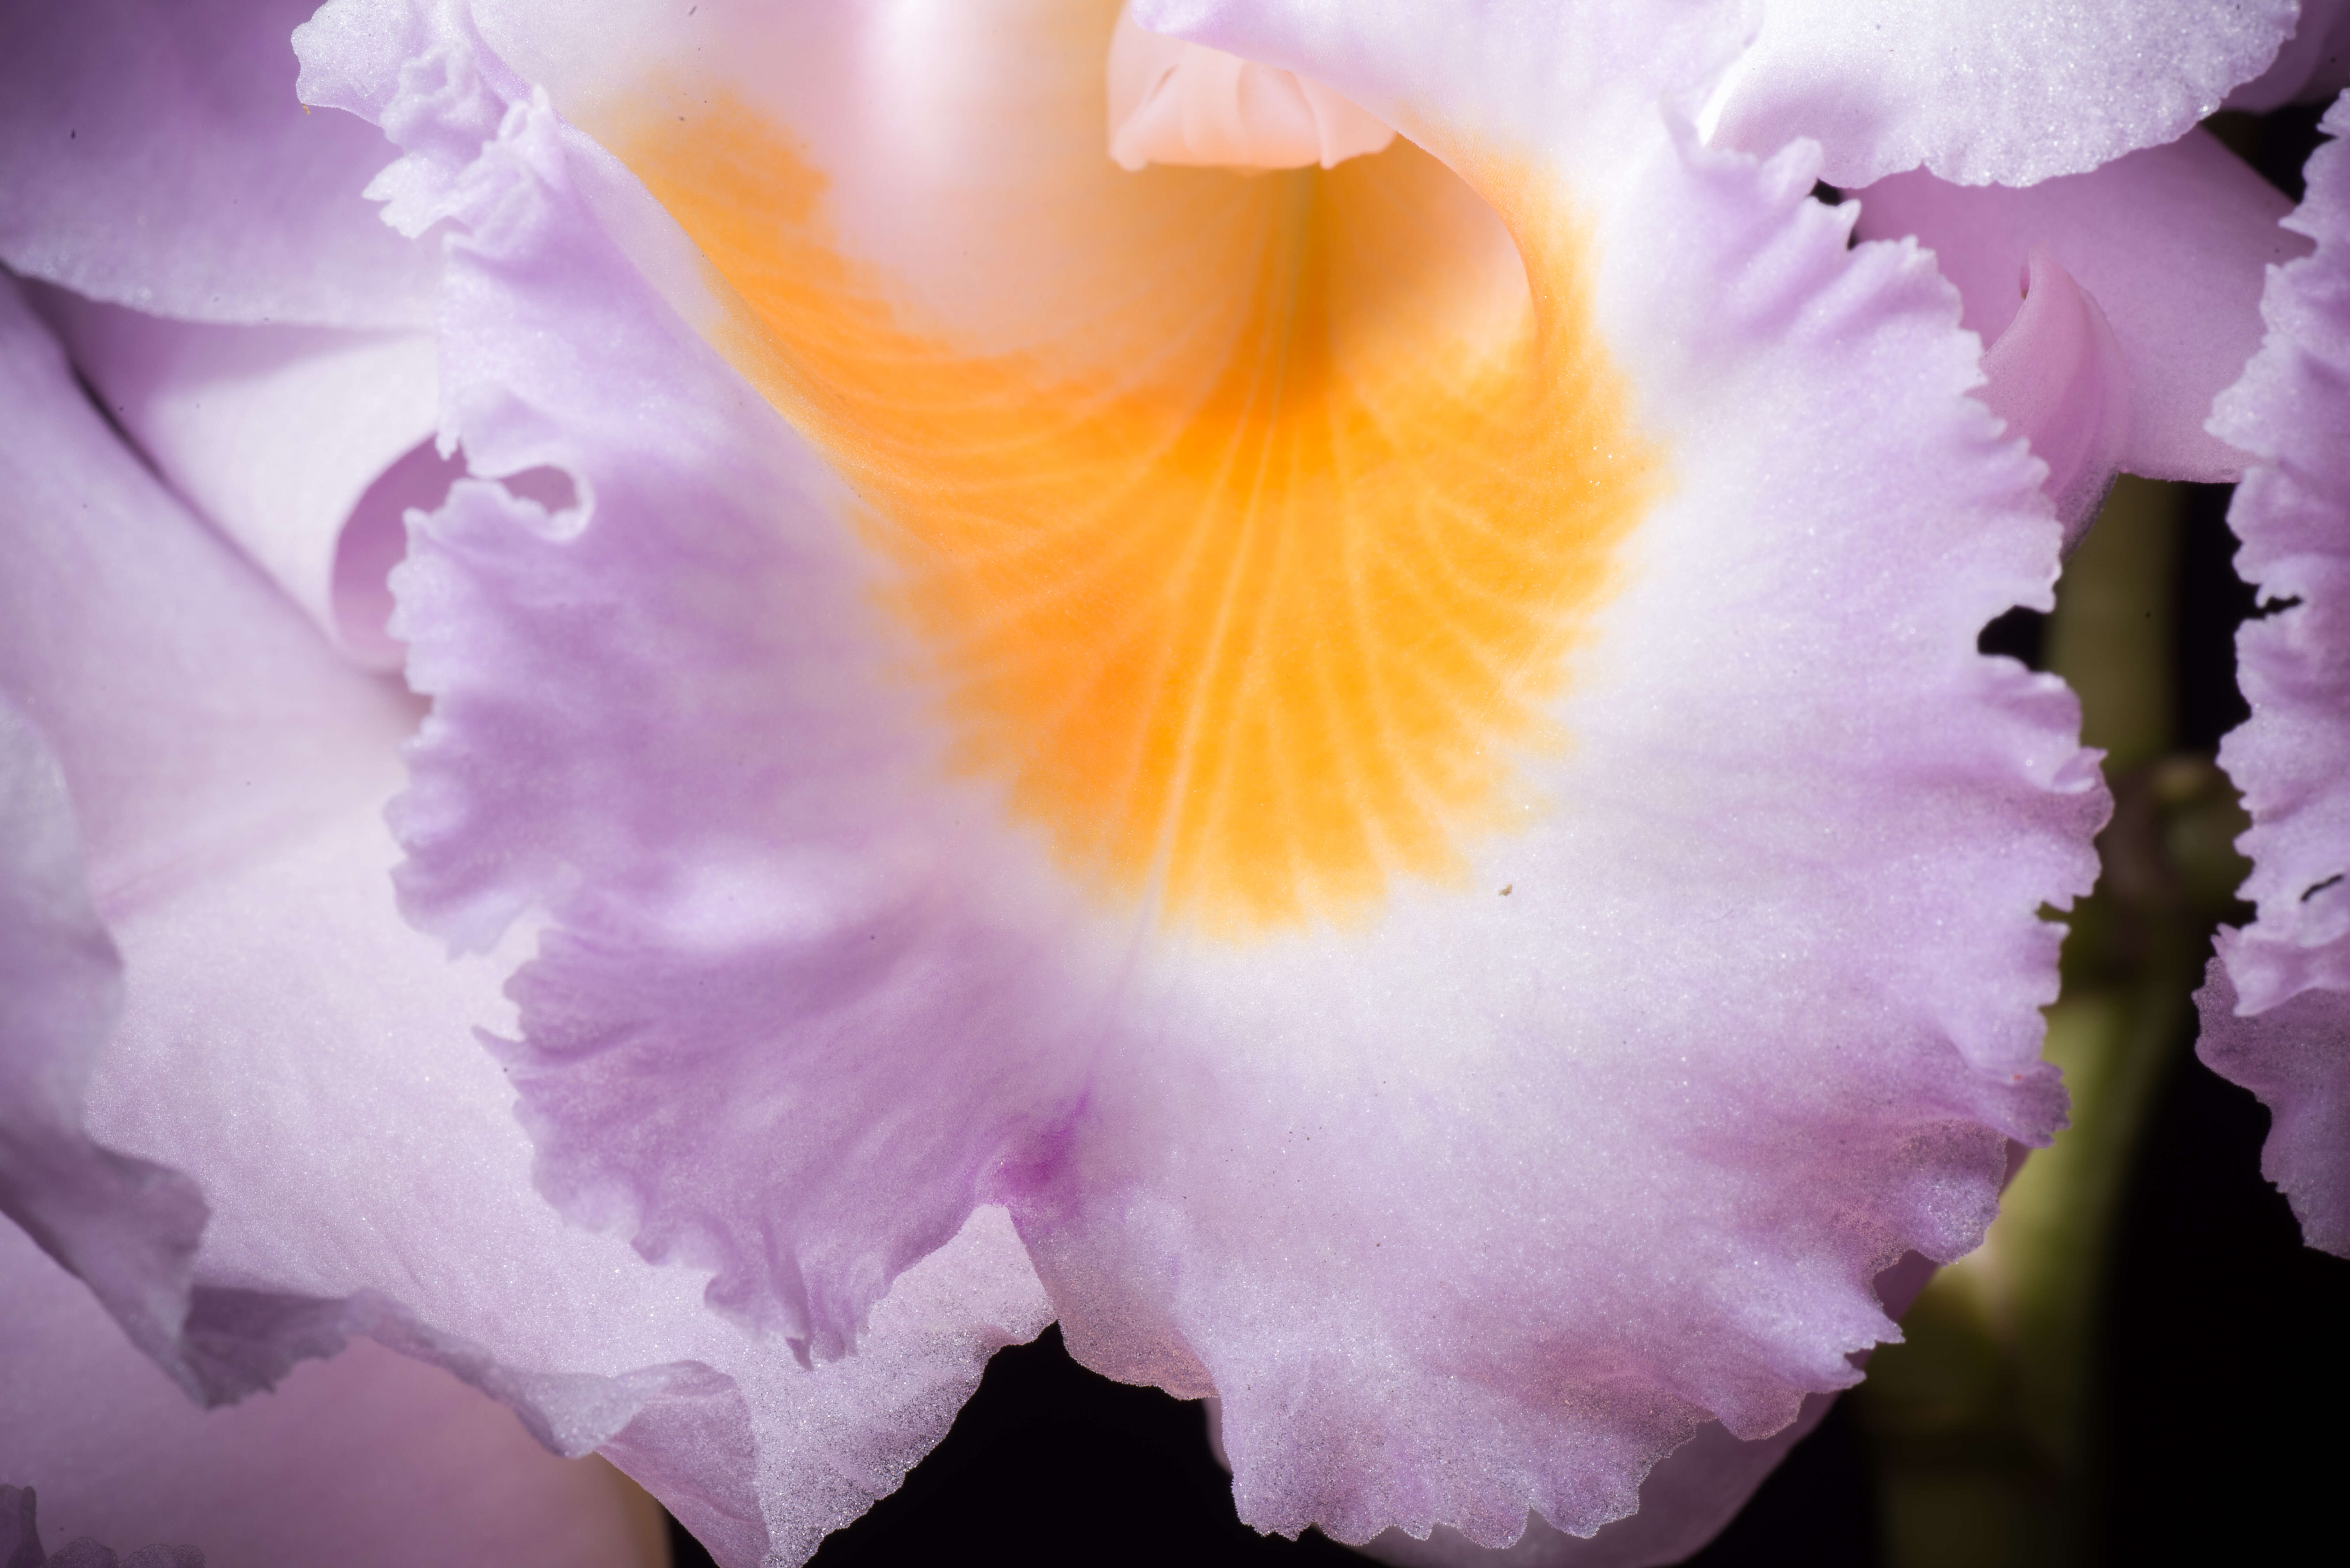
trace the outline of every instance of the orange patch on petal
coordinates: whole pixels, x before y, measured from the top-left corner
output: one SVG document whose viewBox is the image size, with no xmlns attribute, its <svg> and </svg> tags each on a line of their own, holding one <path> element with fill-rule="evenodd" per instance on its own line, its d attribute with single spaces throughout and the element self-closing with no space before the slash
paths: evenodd
<svg viewBox="0 0 2350 1568">
<path fill-rule="evenodd" d="M 1659 462 L 1629 425 L 1627 389 L 1590 327 L 1582 243 L 1556 203 L 1506 202 L 1523 266 L 1497 296 L 1474 231 L 1493 218 L 1445 167 L 1407 142 L 1341 166 L 1245 179 L 1218 171 L 1147 170 L 1098 224 L 1118 306 L 1074 300 L 1072 336 L 1014 352 L 969 346 L 877 266 L 845 256 L 827 214 L 827 184 L 784 137 L 740 105 L 723 101 L 685 123 L 654 116 L 614 144 L 742 303 L 740 331 L 721 346 L 790 421 L 828 454 L 868 506 L 871 538 L 897 566 L 896 606 L 942 676 L 958 766 L 1007 780 L 1014 810 L 1044 829 L 1065 867 L 1117 895 L 1153 898 L 1164 914 L 1222 937 L 1368 913 L 1399 876 L 1459 879 L 1463 836 L 1501 828 L 1526 810 L 1511 759 L 1563 742 L 1544 717 L 1582 627 L 1609 588 L 1614 551 L 1659 491 Z"/>
</svg>

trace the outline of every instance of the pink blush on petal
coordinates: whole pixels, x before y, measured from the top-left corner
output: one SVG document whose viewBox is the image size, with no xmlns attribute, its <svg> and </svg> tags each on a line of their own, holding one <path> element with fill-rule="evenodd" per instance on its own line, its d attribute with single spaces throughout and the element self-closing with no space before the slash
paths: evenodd
<svg viewBox="0 0 2350 1568">
<path fill-rule="evenodd" d="M 1983 401 L 2049 466 L 2043 486 L 2066 529 L 2065 549 L 2069 552 L 2087 531 L 2121 462 L 2130 426 L 2130 384 L 2120 349 L 2098 304 L 2043 247 L 2033 247 L 2020 282 L 2024 302 L 2011 323 L 1985 353 Z"/>
</svg>

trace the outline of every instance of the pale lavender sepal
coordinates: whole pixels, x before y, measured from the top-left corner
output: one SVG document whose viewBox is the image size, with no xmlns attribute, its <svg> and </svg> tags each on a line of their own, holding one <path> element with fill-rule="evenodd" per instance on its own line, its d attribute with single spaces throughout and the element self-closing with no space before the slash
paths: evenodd
<svg viewBox="0 0 2350 1568">
<path fill-rule="evenodd" d="M 16 435 L 0 454 L 0 538 L 11 559 L 0 580 L 0 684 L 57 751 L 71 793 L 99 913 L 112 925 L 147 896 L 283 836 L 287 827 L 380 790 L 396 773 L 391 750 L 414 724 L 414 705 L 395 685 L 349 670 L 267 580 L 221 545 L 112 433 L 78 388 L 59 348 L 9 282 L 0 282 L 0 401 Z M 117 597 L 138 609 L 112 618 L 94 607 Z"/>
<path fill-rule="evenodd" d="M 403 1568 L 418 1563 L 494 1563 L 517 1568 L 642 1568 L 626 1501 L 609 1476 L 548 1453 L 503 1408 L 434 1368 L 365 1342 L 329 1361 L 306 1363 L 271 1394 L 211 1412 L 194 1406 L 126 1341 L 78 1282 L 0 1224 L 0 1477 L 37 1491 L 44 1538 L 52 1548 L 76 1536 L 125 1545 L 140 1542 L 189 1542 L 215 1564 L 336 1564 L 339 1568 Z M 10 1545 L 0 1528 L 0 1563 Z"/>
<path fill-rule="evenodd" d="M 434 257 L 389 232 L 359 192 L 388 159 L 380 140 L 341 117 L 307 112 L 295 96 L 296 64 L 287 36 L 315 7 L 311 0 L 86 0 L 10 6 L 0 23 L 0 261 L 22 274 L 156 315 L 203 321 L 384 327 L 428 325 Z"/>
<path fill-rule="evenodd" d="M 345 656 L 369 669 L 398 669 L 405 651 L 388 633 L 390 571 L 405 552 L 405 511 L 437 506 L 463 464 L 432 449 L 438 419 L 436 354 L 430 334 L 280 326 L 241 326 L 171 320 L 35 285 L 31 298 L 108 412 L 178 494 L 237 544 Z"/>
<path fill-rule="evenodd" d="M 222 961 L 234 942 L 272 927 L 337 932 L 318 890 L 244 903 L 242 882 L 346 812 L 370 818 L 408 724 L 405 703 L 339 663 L 298 616 L 169 496 L 101 424 L 67 374 L 61 355 L 7 282 L 0 284 L 0 416 L 23 439 L 0 458 L 0 691 L 10 703 L 6 738 L 9 957 L 32 961 L 28 983 L 8 988 L 8 1104 L 4 1150 L 10 1214 L 86 1282 L 192 1401 L 235 1402 L 364 1334 L 442 1366 L 513 1406 L 549 1445 L 580 1453 L 615 1436 L 691 1368 L 650 1366 L 625 1386 L 599 1376 L 566 1382 L 513 1371 L 478 1345 L 425 1324 L 380 1291 L 269 1286 L 249 1269 L 230 1283 L 204 1267 L 220 1229 L 199 1193 L 203 1159 L 129 1158 L 152 1146 L 152 1120 L 125 1114 L 125 1080 L 155 1116 L 201 1116 L 212 1077 L 240 1085 L 216 1049 L 200 1054 L 195 1092 L 153 1094 L 162 1075 L 123 1072 L 126 1045 L 156 1026 L 184 1041 L 186 1009 L 247 1047 L 267 1035 L 204 998 L 201 963 L 177 973 L 136 958 L 173 925 L 175 908 L 226 893 L 225 908 L 195 917 Z M 233 1116 L 197 1136 L 272 1163 L 285 1152 L 253 1147 L 251 1121 Z M 362 850 L 342 867 L 390 922 L 388 880 Z M 255 991 L 240 1002 L 283 1029 L 284 988 Z M 369 953 L 328 945 L 324 962 L 368 962 Z M 15 712 L 39 719 L 56 760 Z M 132 955 L 127 995 L 116 959 L 117 946 Z"/>
<path fill-rule="evenodd" d="M 118 1153 L 93 1141 L 82 1127 L 82 1099 L 92 1067 L 120 1011 L 120 965 L 111 940 L 90 905 L 64 779 L 47 748 L 25 720 L 0 695 L 0 1213 L 29 1233 L 50 1256 L 80 1277 L 133 1341 L 197 1398 L 213 1394 L 180 1345 L 190 1270 L 207 1210 L 195 1186 L 177 1171 Z"/>
</svg>

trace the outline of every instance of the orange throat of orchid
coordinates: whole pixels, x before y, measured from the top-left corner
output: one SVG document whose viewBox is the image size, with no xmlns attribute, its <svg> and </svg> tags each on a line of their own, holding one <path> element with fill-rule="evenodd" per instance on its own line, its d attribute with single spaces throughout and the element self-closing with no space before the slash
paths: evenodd
<svg viewBox="0 0 2350 1568">
<path fill-rule="evenodd" d="M 868 542 L 889 565 L 889 610 L 936 678 L 951 768 L 1001 780 L 1016 815 L 1041 829 L 1064 871 L 1107 897 L 1223 940 L 1373 915 L 1401 877 L 1463 883 L 1471 837 L 1520 826 L 1542 807 L 1520 764 L 1567 743 L 1551 713 L 1592 612 L 1613 589 L 1619 545 L 1661 489 L 1659 458 L 1631 427 L 1629 389 L 1590 325 L 1587 246 L 1563 203 L 1534 180 L 1482 181 L 1509 220 L 1409 140 L 1326 171 L 1118 170 L 1098 146 L 1054 226 L 1055 275 L 1030 287 L 1068 324 L 1007 345 L 993 323 L 962 326 L 891 268 L 850 254 L 825 177 L 795 140 L 735 99 L 702 99 L 696 114 L 645 113 L 610 143 L 699 246 L 734 310 L 718 347 L 849 482 Z"/>
</svg>

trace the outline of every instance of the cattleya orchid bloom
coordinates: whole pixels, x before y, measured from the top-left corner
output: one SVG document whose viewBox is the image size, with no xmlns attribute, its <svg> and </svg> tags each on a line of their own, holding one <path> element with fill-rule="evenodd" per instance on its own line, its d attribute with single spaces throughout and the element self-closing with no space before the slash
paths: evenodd
<svg viewBox="0 0 2350 1568">
<path fill-rule="evenodd" d="M 2033 52 L 1964 7 L 1887 31 L 1846 6 L 1505 3 L 664 5 L 335 0 L 283 51 L 298 7 L 118 3 L 10 23 L 0 339 L 11 439 L 0 481 L 7 1118 L 0 1124 L 11 1364 L 47 1368 L 0 1438 L 0 1476 L 125 1544 L 202 1517 L 229 1559 L 359 1558 L 317 1517 L 234 1490 L 338 1408 L 472 1433 L 437 1548 L 387 1532 L 388 1555 L 626 1562 L 625 1502 L 545 1454 L 604 1453 L 731 1565 L 800 1562 L 939 1438 L 992 1351 L 1059 1320 L 1073 1353 L 1107 1375 L 1216 1400 L 1242 1518 L 1433 1562 L 1513 1544 L 1557 1563 L 1670 1562 L 1706 1539 L 1879 1341 L 1918 1268 L 1976 1243 L 2015 1145 L 2047 1141 L 2064 1095 L 2037 1054 L 2057 934 L 2036 912 L 2086 890 L 2106 798 L 2063 685 L 1975 650 L 1993 615 L 2048 601 L 2062 537 L 2116 469 L 2228 477 L 2281 426 L 2257 410 L 2212 438 L 2196 411 L 2241 370 L 2281 206 L 2190 128 L 2294 36 L 2293 5 L 2042 4 Z M 149 1506 L 124 1500 L 158 1469 L 203 1478 Z M 179 115 L 210 132 L 154 157 Z M 75 391 L 77 372 L 155 472 Z"/>
</svg>

